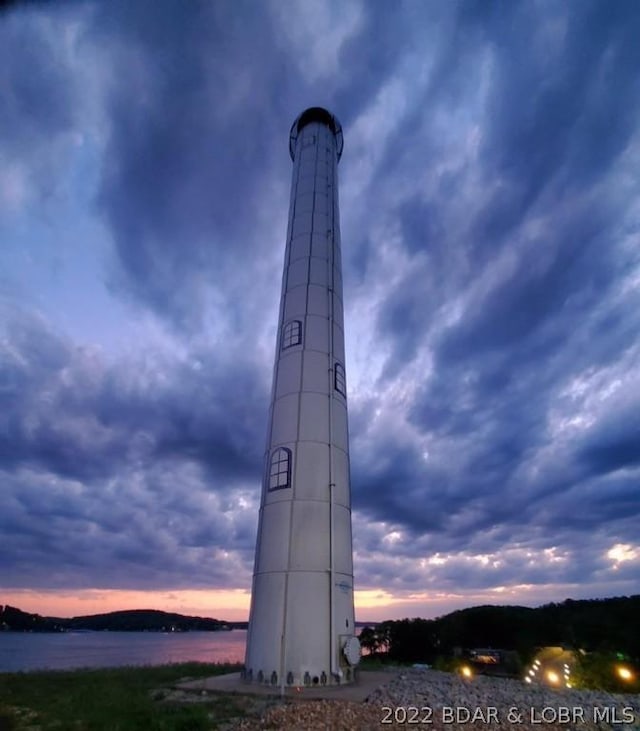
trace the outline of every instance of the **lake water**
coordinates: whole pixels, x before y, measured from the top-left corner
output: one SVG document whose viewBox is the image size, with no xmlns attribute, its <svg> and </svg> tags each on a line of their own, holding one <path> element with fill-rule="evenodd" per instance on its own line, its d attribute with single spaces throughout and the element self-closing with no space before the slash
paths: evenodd
<svg viewBox="0 0 640 731">
<path fill-rule="evenodd" d="M 128 665 L 154 665 L 187 661 L 214 662 L 243 662 L 247 633 L 244 629 L 231 631 L 170 633 L 141 632 L 25 633 L 0 632 L 0 672 L 45 669 L 68 669 L 84 667 L 110 667 Z"/>
</svg>

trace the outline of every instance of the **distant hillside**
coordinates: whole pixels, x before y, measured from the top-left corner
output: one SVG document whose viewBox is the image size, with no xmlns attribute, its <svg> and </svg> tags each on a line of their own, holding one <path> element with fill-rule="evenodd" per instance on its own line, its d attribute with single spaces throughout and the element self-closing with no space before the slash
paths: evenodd
<svg viewBox="0 0 640 731">
<path fill-rule="evenodd" d="M 621 653 L 640 659 L 640 594 L 636 596 L 589 600 L 572 600 L 544 605 L 534 609 L 520 606 L 479 606 L 457 611 L 433 620 L 411 619 L 384 622 L 360 635 L 363 642 L 373 652 L 388 651 L 390 659 L 432 662 L 436 657 L 451 654 L 458 648 L 498 648 L 517 651 L 523 657 L 527 657 L 539 646 L 561 645 L 592 651 Z"/>
<path fill-rule="evenodd" d="M 0 629 L 6 631 L 35 632 L 57 632 L 62 631 L 61 622 L 67 622 L 70 620 L 60 620 L 52 618 L 45 618 L 39 615 L 25 612 L 17 608 L 6 605 L 4 606 L 0 605 Z"/>
<path fill-rule="evenodd" d="M 449 654 L 456 648 L 491 647 L 518 651 L 524 658 L 538 646 L 563 645 L 591 650 L 622 652 L 640 659 L 640 594 L 636 596 L 588 600 L 572 600 L 544 605 L 534 609 L 520 606 L 478 606 L 454 612 L 432 620 L 408 619 L 367 624 L 357 621 L 358 626 L 369 626 L 362 639 L 370 641 L 370 650 L 389 650 L 391 655 L 417 661 Z M 131 610 L 71 618 L 44 617 L 27 613 L 13 607 L 0 605 L 0 629 L 13 631 L 48 632 L 83 630 L 106 631 L 218 631 L 228 629 L 247 629 L 247 622 L 226 622 L 222 620 L 190 616 L 153 610 Z"/>
<path fill-rule="evenodd" d="M 205 631 L 221 631 L 235 629 L 244 630 L 248 629 L 248 621 L 227 621 L 179 614 L 147 609 L 137 610 L 128 610 L 69 618 L 44 617 L 40 615 L 28 613 L 8 605 L 0 605 L 0 631 L 35 632 L 93 631 L 158 631 L 162 632 Z M 363 622 L 356 622 L 356 626 L 368 626 Z"/>
<path fill-rule="evenodd" d="M 523 650 L 528 647 L 544 645 L 564 645 L 592 650 L 615 650 L 623 647 L 640 657 L 640 626 L 637 619 L 640 615 L 640 594 L 635 596 L 587 600 L 574 600 L 568 599 L 561 603 L 551 603 L 534 609 L 516 606 L 483 606 L 471 608 L 452 613 L 436 620 L 441 641 L 447 644 L 454 643 L 464 646 L 489 646 Z"/>
<path fill-rule="evenodd" d="M 247 623 L 231 623 L 209 618 L 187 616 L 175 613 L 169 613 L 156 610 L 127 610 L 95 615 L 66 618 L 43 617 L 39 615 L 27 613 L 8 605 L 0 607 L 0 629 L 11 631 L 32 632 L 55 632 L 81 630 L 108 631 L 157 631 L 161 632 L 208 631 L 217 631 L 236 628 Z"/>
</svg>

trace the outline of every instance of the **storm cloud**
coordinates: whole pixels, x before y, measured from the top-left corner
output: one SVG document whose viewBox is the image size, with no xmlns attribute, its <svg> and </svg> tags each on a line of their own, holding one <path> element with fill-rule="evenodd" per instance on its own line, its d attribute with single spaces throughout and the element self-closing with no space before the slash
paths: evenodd
<svg viewBox="0 0 640 731">
<path fill-rule="evenodd" d="M 1 150 L 0 193 L 0 475 L 6 588 L 77 589 L 249 588 L 251 576 L 291 171 L 287 135 L 292 121 L 305 106 L 324 104 L 341 119 L 346 144 L 339 170 L 347 348 L 356 587 L 390 594 L 416 613 L 432 611 L 429 597 L 454 596 L 459 605 L 504 598 L 511 603 L 634 593 L 640 578 L 638 537 L 640 453 L 640 259 L 638 217 L 640 10 L 635 2 L 402 4 L 166 2 L 17 4 L 0 15 Z"/>
</svg>

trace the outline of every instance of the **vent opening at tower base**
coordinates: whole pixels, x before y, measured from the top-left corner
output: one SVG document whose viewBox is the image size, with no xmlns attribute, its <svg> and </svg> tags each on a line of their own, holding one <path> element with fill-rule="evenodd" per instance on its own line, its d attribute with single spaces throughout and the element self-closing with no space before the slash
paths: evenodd
<svg viewBox="0 0 640 731">
<path fill-rule="evenodd" d="M 285 686 L 292 687 L 304 686 L 308 687 L 325 686 L 330 685 L 330 678 L 334 679 L 332 685 L 340 685 L 344 681 L 348 683 L 356 679 L 356 669 L 346 668 L 343 675 L 340 673 L 332 673 L 327 669 L 323 670 L 318 674 L 305 671 L 301 678 L 297 679 L 292 671 L 287 671 Z M 276 670 L 269 671 L 257 670 L 256 672 L 251 668 L 243 667 L 240 672 L 241 679 L 248 683 L 254 682 L 258 684 L 276 686 L 279 681 L 279 676 Z"/>
</svg>

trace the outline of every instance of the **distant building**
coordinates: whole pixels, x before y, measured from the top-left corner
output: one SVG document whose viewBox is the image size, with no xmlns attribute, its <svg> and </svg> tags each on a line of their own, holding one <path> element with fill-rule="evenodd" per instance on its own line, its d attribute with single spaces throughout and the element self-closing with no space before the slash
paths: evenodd
<svg viewBox="0 0 640 731">
<path fill-rule="evenodd" d="M 468 660 L 473 668 L 474 672 L 478 674 L 514 677 L 520 677 L 521 671 L 521 665 L 518 653 L 514 651 L 494 648 L 475 648 L 469 651 Z"/>
<path fill-rule="evenodd" d="M 501 651 L 492 649 L 475 649 L 470 651 L 470 659 L 477 663 L 491 665 L 499 664 L 501 660 Z"/>
</svg>

